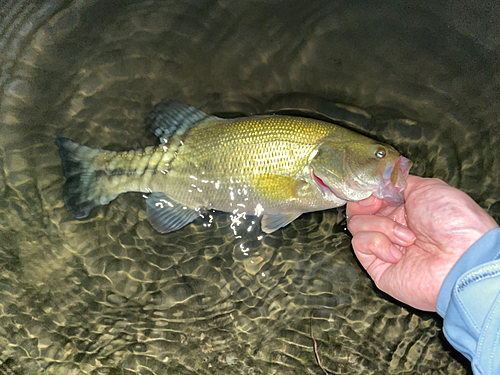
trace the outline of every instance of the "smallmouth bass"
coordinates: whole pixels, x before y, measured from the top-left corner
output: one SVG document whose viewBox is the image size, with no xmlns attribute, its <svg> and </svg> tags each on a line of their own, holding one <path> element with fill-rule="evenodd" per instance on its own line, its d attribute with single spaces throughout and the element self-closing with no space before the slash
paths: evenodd
<svg viewBox="0 0 500 375">
<path fill-rule="evenodd" d="M 147 122 L 161 142 L 159 146 L 125 152 L 117 152 L 90 148 L 63 137 L 56 139 L 66 180 L 63 190 L 63 198 L 68 211 L 78 219 L 85 219 L 95 206 L 108 204 L 120 194 L 133 191 L 151 193 L 146 201 L 148 219 L 156 230 L 165 233 L 180 229 L 210 209 L 234 213 L 243 213 L 262 217 L 261 224 L 263 232 L 270 233 L 288 224 L 304 213 L 342 206 L 348 201 L 358 201 L 374 195 L 396 206 L 404 203 L 403 192 L 412 162 L 398 153 L 393 147 L 376 141 L 335 124 L 297 116 L 268 115 L 231 119 L 224 119 L 209 115 L 186 104 L 169 100 L 156 105 Z"/>
</svg>

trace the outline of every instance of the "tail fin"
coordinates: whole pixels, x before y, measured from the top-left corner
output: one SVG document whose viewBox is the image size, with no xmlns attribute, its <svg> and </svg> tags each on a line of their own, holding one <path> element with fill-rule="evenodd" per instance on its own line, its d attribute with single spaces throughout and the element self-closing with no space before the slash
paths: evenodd
<svg viewBox="0 0 500 375">
<path fill-rule="evenodd" d="M 88 216 L 94 207 L 101 205 L 99 188 L 97 178 L 97 170 L 93 163 L 93 159 L 100 151 L 79 144 L 67 138 L 58 137 L 55 142 L 59 149 L 59 153 L 62 160 L 64 177 L 66 177 L 66 182 L 63 189 L 63 196 L 64 202 L 69 212 L 77 218 L 82 219 Z"/>
</svg>

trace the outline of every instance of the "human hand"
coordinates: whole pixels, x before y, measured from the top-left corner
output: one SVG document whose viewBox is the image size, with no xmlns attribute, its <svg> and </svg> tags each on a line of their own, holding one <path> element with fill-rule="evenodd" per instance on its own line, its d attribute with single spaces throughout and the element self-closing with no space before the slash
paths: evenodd
<svg viewBox="0 0 500 375">
<path fill-rule="evenodd" d="M 348 202 L 347 207 L 348 227 L 353 236 L 352 243 L 356 256 L 372 278 L 379 289 L 399 300 L 420 310 L 435 311 L 439 292 L 446 276 L 461 256 L 483 235 L 499 225 L 486 212 L 467 195 L 461 191 L 451 187 L 441 180 L 422 178 L 410 175 L 407 180 L 408 185 L 404 192 L 405 204 L 399 207 L 393 207 L 373 196 L 360 202 Z"/>
</svg>

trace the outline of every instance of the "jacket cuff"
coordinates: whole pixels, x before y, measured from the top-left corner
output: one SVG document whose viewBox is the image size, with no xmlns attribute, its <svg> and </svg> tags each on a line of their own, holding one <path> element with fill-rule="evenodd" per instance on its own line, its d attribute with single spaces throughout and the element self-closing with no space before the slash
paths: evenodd
<svg viewBox="0 0 500 375">
<path fill-rule="evenodd" d="M 445 279 L 441 288 L 438 298 L 437 306 L 437 311 L 440 316 L 444 318 L 448 309 L 454 287 L 459 278 L 469 271 L 476 267 L 494 260 L 500 259 L 500 228 L 496 228 L 489 231 L 468 249 L 451 270 Z"/>
</svg>

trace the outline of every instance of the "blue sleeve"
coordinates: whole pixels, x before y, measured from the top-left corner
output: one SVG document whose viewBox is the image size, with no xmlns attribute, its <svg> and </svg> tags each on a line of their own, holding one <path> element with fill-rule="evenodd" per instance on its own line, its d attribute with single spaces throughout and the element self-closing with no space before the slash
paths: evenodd
<svg viewBox="0 0 500 375">
<path fill-rule="evenodd" d="M 446 278 L 441 288 L 437 304 L 437 311 L 444 319 L 444 333 L 449 342 L 466 357 L 471 361 L 474 374 L 489 375 L 500 374 L 500 227 L 490 231 L 481 238 L 459 259 Z"/>
</svg>

